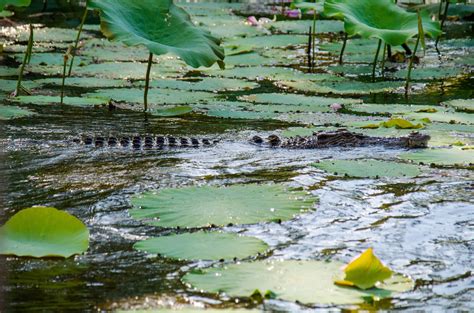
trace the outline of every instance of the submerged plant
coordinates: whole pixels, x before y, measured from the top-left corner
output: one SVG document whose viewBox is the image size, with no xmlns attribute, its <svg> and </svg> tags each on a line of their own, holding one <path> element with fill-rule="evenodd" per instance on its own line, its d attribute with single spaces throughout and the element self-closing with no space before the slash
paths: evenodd
<svg viewBox="0 0 474 313">
<path fill-rule="evenodd" d="M 149 52 L 144 95 L 144 111 L 148 110 L 148 92 L 151 68 L 154 54 L 158 55 L 170 53 L 177 55 L 189 65 L 196 68 L 202 66 L 209 67 L 217 62 L 221 68 L 224 68 L 224 51 L 220 44 L 220 40 L 210 35 L 208 31 L 195 27 L 186 11 L 176 5 L 170 0 L 144 0 L 140 1 L 128 0 L 88 0 L 88 8 L 100 10 L 101 18 L 101 29 L 104 35 L 110 40 L 120 41 L 129 46 L 141 45 L 148 48 Z"/>
</svg>

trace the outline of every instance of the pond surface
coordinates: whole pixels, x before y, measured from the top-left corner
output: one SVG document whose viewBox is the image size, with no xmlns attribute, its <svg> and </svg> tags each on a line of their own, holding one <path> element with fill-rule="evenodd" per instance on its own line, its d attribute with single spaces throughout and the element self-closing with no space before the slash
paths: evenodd
<svg viewBox="0 0 474 313">
<path fill-rule="evenodd" d="M 167 118 L 130 110 L 61 105 L 17 104 L 5 99 L 1 103 L 18 105 L 35 113 L 31 116 L 1 122 L 2 165 L 1 224 L 19 210 L 36 205 L 50 206 L 65 210 L 83 220 L 92 233 L 88 253 L 65 260 L 5 257 L 7 280 L 3 282 L 4 304 L 7 311 L 52 310 L 82 310 L 144 308 L 186 304 L 218 308 L 255 308 L 280 311 L 337 310 L 345 308 L 425 310 L 429 311 L 474 310 L 473 252 L 474 248 L 474 175 L 470 166 L 451 167 L 420 165 L 421 174 L 414 178 L 347 178 L 322 171 L 310 165 L 324 159 L 375 159 L 400 162 L 398 156 L 406 150 L 374 147 L 309 150 L 270 149 L 249 144 L 248 139 L 255 135 L 266 135 L 323 126 L 351 128 L 388 119 L 386 114 L 365 113 L 301 112 L 280 110 L 277 116 L 249 119 L 229 118 L 215 117 L 202 107 L 215 105 L 225 111 L 229 107 L 215 102 L 242 101 L 239 106 L 252 109 L 252 103 L 241 100 L 259 94 L 294 94 L 278 84 L 287 77 L 254 77 L 248 76 L 234 79 L 257 84 L 239 91 L 223 90 L 208 93 L 218 99 L 190 100 L 194 113 Z M 168 187 L 278 182 L 306 189 L 319 199 L 312 211 L 287 222 L 225 227 L 224 231 L 237 232 L 262 239 L 272 248 L 265 258 L 348 261 L 369 247 L 373 247 L 378 257 L 395 271 L 413 277 L 415 290 L 385 300 L 349 306 L 317 307 L 279 300 L 267 300 L 262 308 L 248 301 L 192 291 L 180 278 L 192 268 L 209 266 L 209 262 L 179 262 L 133 250 L 132 245 L 139 240 L 170 233 L 174 230 L 149 226 L 129 217 L 130 197 L 144 191 Z M 415 91 L 407 98 L 397 90 L 368 93 L 335 94 L 297 90 L 302 95 L 360 100 L 367 104 L 411 104 L 435 106 L 450 100 L 473 98 L 472 60 L 473 44 L 471 21 L 448 22 L 448 35 L 441 42 L 443 63 L 435 63 L 438 58 L 431 42 L 424 60 L 428 67 L 440 68 L 444 62 L 459 72 L 449 78 L 427 78 L 414 82 Z M 220 142 L 211 147 L 139 151 L 117 148 L 98 149 L 72 143 L 82 134 L 162 134 L 218 138 Z M 254 55 L 246 59 L 244 53 L 236 66 L 268 67 L 273 64 L 286 68 L 305 70 L 305 44 L 295 40 L 295 34 L 285 49 L 261 47 L 252 42 Z M 474 143 L 474 119 L 471 113 L 449 112 L 454 122 L 433 118 L 434 125 L 426 126 L 438 147 L 460 140 L 468 146 Z M 60 77 L 56 64 L 31 64 L 24 84 L 32 83 L 32 94 L 58 95 L 61 87 L 37 83 L 40 78 Z M 191 5 L 187 8 L 195 18 L 219 34 L 219 24 L 213 28 L 206 19 L 241 21 L 246 18 L 230 13 L 229 9 L 244 9 L 244 4 L 212 5 L 216 12 L 204 12 L 207 6 Z M 8 43 L 1 58 L 1 70 L 17 68 L 25 45 L 24 38 L 9 35 L 13 28 L 1 28 L 0 35 Z M 331 54 L 320 48 L 316 71 L 363 83 L 362 90 L 369 80 L 365 74 L 338 76 L 327 67 L 337 65 L 337 53 Z M 109 55 L 98 55 L 95 60 L 83 53 L 84 71 L 91 65 L 115 61 L 120 54 L 131 54 L 131 61 L 142 61 L 142 51 L 117 50 L 104 44 Z M 176 67 L 172 60 L 163 66 L 173 75 L 197 78 L 217 74 L 217 69 L 198 71 Z M 63 39 L 40 37 L 35 48 L 43 53 L 61 53 L 64 47 Z M 107 78 L 130 85 L 143 78 L 120 72 L 120 64 Z M 68 86 L 66 94 L 71 97 L 94 93 L 108 87 L 86 87 Z M 95 17 L 90 19 L 84 43 L 101 37 Z M 337 45 L 338 33 L 329 31 L 317 36 L 320 43 Z M 228 42 L 243 46 L 240 30 L 235 27 L 233 33 L 224 35 Z M 43 23 L 47 27 L 66 26 L 61 17 L 56 20 L 45 14 Z M 9 80 L 16 80 L 16 75 L 3 75 L 0 84 L 7 95 Z M 372 62 L 368 61 L 350 61 L 348 68 L 358 68 Z M 253 39 L 268 33 L 247 26 Z M 120 107 L 128 106 L 126 101 L 112 99 Z M 403 79 L 394 78 L 389 81 L 396 85 L 403 84 Z M 93 72 L 84 77 L 103 77 Z M 15 22 L 21 22 L 28 18 L 26 14 Z M 447 129 L 442 133 L 434 126 Z M 252 58 L 261 57 L 254 65 Z M 49 34 L 59 33 L 55 27 Z M 81 15 L 68 13 L 69 18 Z M 347 57 L 362 57 L 355 53 Z M 262 105 L 277 105 L 265 101 Z"/>
</svg>

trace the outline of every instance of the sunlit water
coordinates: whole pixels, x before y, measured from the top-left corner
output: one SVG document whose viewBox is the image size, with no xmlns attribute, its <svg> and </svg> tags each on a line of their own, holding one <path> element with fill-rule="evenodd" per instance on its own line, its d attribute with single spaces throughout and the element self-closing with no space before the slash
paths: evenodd
<svg viewBox="0 0 474 313">
<path fill-rule="evenodd" d="M 5 288 L 5 303 L 11 311 L 44 310 L 85 310 L 183 303 L 221 307 L 253 306 L 248 303 L 190 291 L 179 279 L 188 268 L 210 264 L 176 262 L 135 251 L 131 247 L 137 240 L 171 232 L 167 230 L 148 226 L 131 218 L 128 214 L 131 196 L 143 191 L 157 188 L 212 184 L 284 182 L 292 186 L 305 188 L 319 199 L 312 211 L 287 222 L 228 227 L 226 231 L 239 232 L 260 238 L 271 246 L 270 258 L 297 259 L 330 259 L 347 262 L 367 247 L 374 247 L 377 255 L 396 271 L 409 275 L 416 281 L 415 290 L 376 304 L 361 306 L 368 309 L 416 309 L 428 311 L 473 310 L 474 280 L 471 274 L 474 236 L 473 171 L 423 167 L 423 173 L 417 178 L 383 179 L 341 179 L 318 170 L 310 164 L 326 158 L 372 158 L 394 160 L 403 150 L 379 148 L 304 150 L 269 149 L 251 145 L 246 141 L 254 134 L 270 134 L 272 130 L 289 126 L 275 121 L 244 122 L 236 120 L 219 120 L 196 115 L 184 118 L 165 119 L 118 111 L 31 106 L 40 113 L 37 117 L 2 123 L 1 135 L 4 157 L 1 167 L 3 183 L 8 182 L 2 205 L 3 209 L 2 223 L 15 212 L 33 205 L 53 206 L 70 212 L 85 222 L 91 231 L 90 248 L 86 254 L 66 260 L 38 260 L 7 257 L 8 279 Z M 70 140 L 82 133 L 106 134 L 119 132 L 203 136 L 221 139 L 217 146 L 196 149 L 188 148 L 157 151 L 135 151 L 124 149 L 96 149 L 74 144 Z M 287 311 L 326 310 L 329 308 L 311 308 L 290 302 L 272 300 L 265 304 L 265 309 Z M 428 101 L 434 103 L 467 91 L 465 85 L 452 87 L 447 93 L 414 97 L 411 101 Z M 402 97 L 383 98 L 378 97 L 372 101 L 392 103 Z"/>
</svg>

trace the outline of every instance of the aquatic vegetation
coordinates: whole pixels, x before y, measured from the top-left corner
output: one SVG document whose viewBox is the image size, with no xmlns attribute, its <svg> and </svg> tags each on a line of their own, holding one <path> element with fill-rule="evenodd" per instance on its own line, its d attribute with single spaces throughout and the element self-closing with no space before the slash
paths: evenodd
<svg viewBox="0 0 474 313">
<path fill-rule="evenodd" d="M 266 251 L 268 247 L 264 242 L 256 238 L 221 232 L 208 232 L 201 231 L 197 232 L 157 237 L 138 242 L 134 244 L 134 248 L 149 253 L 155 253 L 164 257 L 182 260 L 221 260 L 242 259 L 262 253 Z"/>
<path fill-rule="evenodd" d="M 75 254 L 79 254 L 84 252 L 88 249 L 89 241 L 89 232 L 86 226 L 77 218 L 63 211 L 48 207 L 34 207 L 22 210 L 9 219 L 0 229 L 1 238 L 0 245 L 0 254 L 9 255 L 37 257 L 62 257 L 67 258 Z"/>
<path fill-rule="evenodd" d="M 18 118 L 34 115 L 35 113 L 29 110 L 13 106 L 0 105 L 0 120 L 4 120 Z"/>
<path fill-rule="evenodd" d="M 432 164 L 440 166 L 472 166 L 474 163 L 474 152 L 471 150 L 464 150 L 461 148 L 447 148 L 443 149 L 426 149 L 422 151 L 411 152 L 409 153 L 404 153 L 398 156 L 402 159 L 410 160 L 420 164 Z"/>
<path fill-rule="evenodd" d="M 277 299 L 289 301 L 297 301 L 306 305 L 315 304 L 326 305 L 333 304 L 353 304 L 363 302 L 365 297 L 383 298 L 392 297 L 398 293 L 413 289 L 413 283 L 410 279 L 399 274 L 395 274 L 392 278 L 386 280 L 376 288 L 363 290 L 354 288 L 341 287 L 334 284 L 334 277 L 340 276 L 340 269 L 343 264 L 336 261 L 313 261 L 273 260 L 246 262 L 216 267 L 188 273 L 183 277 L 183 281 L 197 290 L 202 290 L 212 293 L 222 293 L 234 297 L 250 297 L 256 289 L 264 292 L 268 291 L 274 293 Z"/>
<path fill-rule="evenodd" d="M 119 2 L 115 1 L 101 1 L 89 0 L 87 6 L 93 9 L 99 9 L 101 13 L 101 30 L 109 39 L 121 41 L 130 46 L 144 45 L 150 50 L 149 54 L 144 97 L 144 111 L 148 110 L 148 87 L 153 59 L 153 53 L 158 55 L 172 53 L 178 56 L 192 67 L 210 66 L 217 62 L 223 68 L 224 50 L 219 46 L 220 41 L 205 31 L 197 28 L 193 25 L 188 14 L 182 9 L 169 0 L 154 1 L 150 0 L 137 2 L 124 0 Z"/>
<path fill-rule="evenodd" d="M 421 172 L 418 167 L 413 165 L 400 163 L 376 160 L 365 159 L 363 160 L 325 160 L 318 163 L 314 163 L 313 166 L 335 175 L 342 175 L 351 177 L 366 178 L 395 177 L 417 177 Z"/>
<path fill-rule="evenodd" d="M 344 267 L 343 271 L 345 275 L 344 279 L 335 281 L 336 284 L 343 286 L 354 286 L 365 290 L 374 287 L 379 283 L 391 278 L 394 273 L 380 261 L 374 254 L 371 247 L 364 252 Z"/>
<path fill-rule="evenodd" d="M 204 186 L 200 187 L 169 188 L 155 192 L 149 192 L 132 197 L 132 204 L 136 208 L 130 211 L 130 215 L 136 219 L 149 220 L 150 224 L 163 227 L 208 227 L 212 225 L 223 226 L 230 224 L 247 224 L 272 221 L 282 221 L 292 219 L 297 215 L 310 210 L 315 199 L 303 191 L 291 190 L 282 185 L 263 185 L 250 184 L 246 185 L 234 185 L 223 187 Z"/>
</svg>

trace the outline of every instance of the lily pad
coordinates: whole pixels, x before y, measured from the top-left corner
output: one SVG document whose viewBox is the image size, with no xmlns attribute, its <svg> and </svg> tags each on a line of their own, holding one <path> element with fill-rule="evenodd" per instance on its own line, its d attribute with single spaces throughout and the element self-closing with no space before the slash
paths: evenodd
<svg viewBox="0 0 474 313">
<path fill-rule="evenodd" d="M 452 148 L 450 149 L 425 149 L 421 151 L 412 152 L 399 155 L 400 158 L 413 161 L 419 163 L 429 164 L 444 165 L 470 165 L 474 164 L 474 150 L 464 150 L 457 148 Z"/>
<path fill-rule="evenodd" d="M 241 259 L 262 253 L 269 248 L 263 241 L 256 238 L 243 236 L 231 233 L 215 232 L 205 232 L 201 231 L 199 232 L 179 234 L 157 237 L 138 242 L 134 246 L 135 249 L 152 253 L 159 254 L 165 257 L 183 260 L 227 260 L 236 258 Z"/>
<path fill-rule="evenodd" d="M 192 91 L 182 91 L 170 89 L 149 89 L 149 104 L 151 104 L 150 109 L 153 110 L 153 105 L 175 104 L 179 105 L 184 104 L 189 104 L 206 100 L 214 99 L 216 95 L 212 93 Z M 104 98 L 127 103 L 118 107 L 126 109 L 132 109 L 143 110 L 143 106 L 135 106 L 132 104 L 140 104 L 143 100 L 143 90 L 136 88 L 114 88 L 112 89 L 101 89 L 97 90 L 93 93 L 86 94 L 87 96 Z"/>
<path fill-rule="evenodd" d="M 109 62 L 111 63 L 92 64 L 74 69 L 74 74 L 77 76 L 85 76 L 97 78 L 97 77 L 115 79 L 143 79 L 143 76 L 147 68 L 146 64 L 142 63 L 122 62 L 124 63 L 116 62 Z M 150 78 L 153 79 L 173 77 L 179 77 L 186 69 L 183 64 L 180 65 L 178 61 L 176 64 L 170 65 L 156 64 L 151 68 Z"/>
<path fill-rule="evenodd" d="M 261 36 L 241 38 L 232 39 L 225 42 L 225 46 L 241 46 L 250 47 L 251 49 L 274 48 L 279 48 L 296 45 L 307 44 L 307 36 L 301 35 L 270 35 L 268 36 Z"/>
<path fill-rule="evenodd" d="M 338 175 L 346 175 L 352 177 L 367 178 L 390 177 L 417 177 L 421 172 L 417 166 L 408 164 L 403 164 L 394 162 L 375 160 L 367 160 L 325 160 L 318 163 L 314 163 L 313 166 L 328 172 Z"/>
<path fill-rule="evenodd" d="M 193 108 L 189 106 L 177 106 L 175 107 L 167 108 L 163 108 L 150 110 L 150 113 L 157 116 L 168 117 L 178 116 L 183 115 L 189 113 L 193 111 Z"/>
<path fill-rule="evenodd" d="M 16 214 L 0 228 L 0 232 L 2 239 L 0 242 L 0 254 L 9 255 L 39 257 L 67 257 L 85 252 L 88 248 L 89 240 L 89 232 L 86 226 L 79 220 L 66 212 L 60 211 L 54 208 L 46 207 L 34 207 L 22 210 Z"/>
<path fill-rule="evenodd" d="M 39 95 L 35 96 L 20 96 L 15 98 L 11 98 L 11 101 L 25 104 L 46 105 L 57 105 L 61 103 L 60 97 L 56 96 L 50 96 Z M 109 99 L 102 98 L 84 97 L 64 97 L 63 104 L 67 105 L 83 107 L 101 106 L 108 105 Z"/>
<path fill-rule="evenodd" d="M 29 110 L 21 108 L 15 106 L 11 106 L 1 105 L 0 103 L 0 120 L 5 120 L 19 118 L 34 115 L 35 113 Z"/>
<path fill-rule="evenodd" d="M 390 81 L 391 82 L 384 82 L 368 83 L 359 81 L 351 80 L 332 82 L 313 82 L 305 80 L 301 80 L 299 81 L 280 81 L 276 83 L 277 86 L 289 88 L 300 91 L 308 92 L 312 92 L 320 94 L 350 95 L 365 95 L 379 93 L 393 92 L 398 88 L 402 86 L 402 83 Z"/>
<path fill-rule="evenodd" d="M 186 90 L 209 91 L 213 92 L 224 91 L 231 91 L 246 90 L 253 89 L 259 86 L 258 84 L 251 82 L 247 82 L 242 80 L 221 78 L 204 77 L 206 78 L 201 78 L 194 81 L 178 80 L 155 80 L 150 83 L 150 87 L 167 88 L 171 89 Z M 145 86 L 144 82 L 139 82 L 134 85 L 141 86 Z"/>
<path fill-rule="evenodd" d="M 413 283 L 410 279 L 398 274 L 388 280 L 377 288 L 362 290 L 338 286 L 333 283 L 334 278 L 340 274 L 340 269 L 343 264 L 338 262 L 278 260 L 234 264 L 207 269 L 197 272 L 187 273 L 182 280 L 196 289 L 212 293 L 224 293 L 229 296 L 236 297 L 249 297 L 255 290 L 270 291 L 274 293 L 278 299 L 290 301 L 298 301 L 305 304 L 347 304 L 362 303 L 365 297 L 377 297 L 382 298 L 391 297 L 397 293 L 413 289 Z"/>
<path fill-rule="evenodd" d="M 380 0 L 376 1 L 368 0 L 360 0 L 356 1 L 348 0 L 326 0 L 324 6 L 324 12 L 326 16 L 339 18 L 344 20 L 345 31 L 351 36 L 359 35 L 363 38 L 377 38 L 393 46 L 397 46 L 407 42 L 409 39 L 418 34 L 418 18 L 416 13 L 411 13 L 406 11 L 397 5 L 391 0 Z M 434 39 L 441 34 L 440 25 L 438 21 L 432 21 L 427 12 L 421 12 L 424 33 Z M 367 12 L 374 12 L 368 15 Z"/>
<path fill-rule="evenodd" d="M 206 186 L 200 187 L 170 188 L 152 192 L 148 192 L 132 198 L 132 204 L 136 209 L 130 210 L 130 214 L 136 219 L 151 219 L 160 218 L 156 221 L 151 220 L 149 224 L 165 227 L 205 227 L 211 225 L 246 224 L 273 221 L 288 220 L 293 218 L 297 215 L 311 209 L 314 199 L 307 196 L 306 192 L 291 190 L 282 185 L 263 185 L 249 184 L 247 185 L 234 185 L 227 187 L 220 187 Z"/>
<path fill-rule="evenodd" d="M 468 113 L 474 113 L 474 99 L 460 99 L 456 100 L 453 100 L 441 103 L 444 105 L 455 108 L 458 111 L 460 111 Z"/>
<path fill-rule="evenodd" d="M 139 1 L 129 0 L 88 0 L 88 7 L 95 9 L 99 9 L 101 13 L 101 31 L 111 40 L 121 41 L 129 46 L 143 45 L 147 47 L 151 53 L 158 55 L 171 53 L 180 57 L 188 64 L 193 67 L 210 66 L 216 62 L 221 62 L 224 58 L 224 49 L 219 46 L 220 40 L 211 36 L 209 32 L 195 27 L 186 11 L 179 7 L 169 0 L 143 0 Z"/>
<path fill-rule="evenodd" d="M 95 88 L 118 87 L 124 87 L 130 85 L 129 81 L 121 79 L 108 79 L 104 78 L 84 77 L 70 77 L 65 80 L 65 86 L 69 86 L 87 88 Z M 62 78 L 46 78 L 44 79 L 39 79 L 34 81 L 34 83 L 42 85 L 47 85 L 62 86 Z"/>
<path fill-rule="evenodd" d="M 280 104 L 284 105 L 305 106 L 316 106 L 328 108 L 331 104 L 335 103 L 344 104 L 350 104 L 361 103 L 361 100 L 356 99 L 344 98 L 313 97 L 298 94 L 280 93 L 263 93 L 259 94 L 253 94 L 240 97 L 240 100 L 251 102 L 259 103 Z"/>
</svg>

